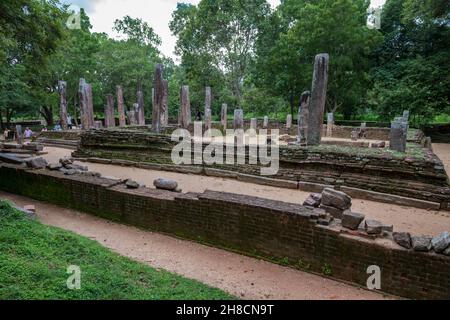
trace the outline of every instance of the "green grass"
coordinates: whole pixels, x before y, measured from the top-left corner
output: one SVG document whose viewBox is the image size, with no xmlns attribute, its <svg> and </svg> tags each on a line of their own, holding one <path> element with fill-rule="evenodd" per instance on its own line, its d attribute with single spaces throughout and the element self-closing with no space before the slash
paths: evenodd
<svg viewBox="0 0 450 320">
<path fill-rule="evenodd" d="M 7 203 L 0 200 L 0 300 L 24 299 L 91 300 L 174 300 L 235 299 L 218 289 L 211 288 L 196 281 L 183 278 L 165 271 L 159 271 L 116 254 L 95 242 L 70 232 L 64 231 L 54 227 L 45 226 L 38 222 L 25 218 L 23 214 L 13 208 Z M 69 265 L 75 265 L 81 267 L 81 290 L 68 290 L 66 283 L 69 276 L 66 272 Z"/>
</svg>

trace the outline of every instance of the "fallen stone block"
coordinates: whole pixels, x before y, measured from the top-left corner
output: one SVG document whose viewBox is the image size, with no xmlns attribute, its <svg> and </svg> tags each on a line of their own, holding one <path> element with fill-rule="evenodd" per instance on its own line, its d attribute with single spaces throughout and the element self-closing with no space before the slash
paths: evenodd
<svg viewBox="0 0 450 320">
<path fill-rule="evenodd" d="M 57 171 L 61 169 L 63 167 L 61 163 L 53 163 L 51 165 L 50 163 L 47 167 L 49 170 L 53 171 Z"/>
<path fill-rule="evenodd" d="M 322 196 L 322 205 L 323 205 L 336 208 L 343 210 L 343 211 L 351 208 L 352 203 L 352 199 L 346 194 L 340 191 L 335 190 L 333 189 L 327 188 L 323 191 Z"/>
<path fill-rule="evenodd" d="M 322 196 L 321 194 L 313 193 L 307 198 L 303 204 L 305 206 L 316 208 L 318 208 L 320 205 L 322 200 Z"/>
<path fill-rule="evenodd" d="M 402 247 L 406 249 L 412 249 L 411 236 L 409 233 L 402 232 L 400 233 L 395 233 L 393 234 L 393 238 L 396 243 Z"/>
<path fill-rule="evenodd" d="M 438 253 L 443 253 L 450 245 L 450 236 L 448 232 L 443 232 L 445 233 L 442 233 L 436 237 L 432 239 L 432 246 L 435 252 Z"/>
<path fill-rule="evenodd" d="M 128 179 L 125 183 L 126 187 L 129 189 L 138 189 L 140 186 L 137 182 L 130 179 Z"/>
<path fill-rule="evenodd" d="M 381 149 L 379 148 L 384 148 L 386 147 L 386 143 L 384 142 L 375 142 L 371 144 L 372 149 L 373 148 L 376 148 Z"/>
<path fill-rule="evenodd" d="M 59 162 L 64 166 L 70 165 L 73 164 L 73 160 L 70 158 L 66 157 L 59 160 Z"/>
<path fill-rule="evenodd" d="M 66 169 L 63 171 L 65 175 L 71 176 L 73 175 L 80 174 L 81 172 L 77 170 L 71 169 Z"/>
<path fill-rule="evenodd" d="M 323 226 L 330 226 L 330 225 L 333 221 L 334 220 L 333 217 L 329 216 L 325 218 L 321 218 L 317 220 L 317 224 Z"/>
<path fill-rule="evenodd" d="M 33 158 L 27 161 L 26 163 L 29 168 L 38 169 L 42 169 L 46 168 L 48 164 L 46 160 L 44 158 L 38 157 L 40 158 Z"/>
<path fill-rule="evenodd" d="M 24 205 L 24 210 L 29 211 L 35 213 L 36 213 L 36 207 L 33 205 L 26 205 L 25 207 Z"/>
<path fill-rule="evenodd" d="M 368 234 L 373 235 L 378 235 L 382 233 L 383 229 L 383 225 L 381 222 L 374 220 L 366 220 L 365 225 L 365 229 Z"/>
<path fill-rule="evenodd" d="M 357 230 L 360 224 L 364 221 L 365 217 L 364 215 L 357 213 L 352 212 L 348 210 L 343 213 L 342 222 L 343 227 L 353 230 Z"/>
<path fill-rule="evenodd" d="M 83 166 L 74 164 L 67 164 L 69 165 L 65 165 L 64 167 L 69 170 L 75 170 L 79 171 L 86 172 L 88 171 L 88 167 L 87 166 Z"/>
<path fill-rule="evenodd" d="M 44 150 L 44 145 L 37 143 L 31 143 L 24 145 L 24 149 L 37 152 L 40 152 Z"/>
<path fill-rule="evenodd" d="M 343 213 L 345 211 L 334 207 L 328 206 L 322 204 L 321 206 L 320 204 L 320 208 L 324 210 L 328 213 L 332 215 L 334 218 L 338 219 L 342 219 Z"/>
<path fill-rule="evenodd" d="M 0 162 L 2 162 L 14 164 L 21 164 L 25 162 L 24 159 L 21 158 L 13 155 L 0 153 Z"/>
<path fill-rule="evenodd" d="M 170 191 L 177 191 L 178 187 L 178 183 L 176 181 L 164 179 L 156 179 L 154 182 L 154 186 L 158 189 Z"/>
<path fill-rule="evenodd" d="M 450 256 L 450 247 L 446 249 L 443 253 L 444 255 L 449 256 Z"/>
<path fill-rule="evenodd" d="M 428 252 L 431 250 L 432 246 L 432 238 L 427 236 L 414 236 L 412 237 L 411 238 L 412 242 L 412 246 L 415 251 L 424 252 Z"/>
</svg>

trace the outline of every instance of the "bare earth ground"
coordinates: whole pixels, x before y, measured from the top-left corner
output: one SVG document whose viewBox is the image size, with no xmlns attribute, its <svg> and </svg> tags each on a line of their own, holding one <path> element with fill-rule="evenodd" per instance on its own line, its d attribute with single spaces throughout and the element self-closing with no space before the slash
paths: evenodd
<svg viewBox="0 0 450 320">
<path fill-rule="evenodd" d="M 203 192 L 207 189 L 217 191 L 236 193 L 282 201 L 302 204 L 310 193 L 297 190 L 279 188 L 237 181 L 233 179 L 227 179 L 194 175 L 166 172 L 155 171 L 136 168 L 90 163 L 82 163 L 88 166 L 91 171 L 99 172 L 104 176 L 114 177 L 122 179 L 126 179 L 130 178 L 148 186 L 153 188 L 153 181 L 158 178 L 162 178 L 173 179 L 177 181 L 184 192 Z M 450 212 L 439 212 L 387 204 L 364 200 L 353 199 L 353 210 L 364 214 L 370 218 L 394 225 L 395 231 L 406 232 L 410 232 L 417 235 L 436 235 L 445 231 L 450 231 Z M 56 162 L 61 158 L 65 156 L 70 156 L 71 151 L 66 149 L 48 147 L 44 150 L 50 153 L 44 157 L 50 162 Z"/>
<path fill-rule="evenodd" d="M 11 200 L 21 206 L 32 204 L 36 206 L 38 217 L 42 223 L 68 230 L 89 238 L 122 255 L 157 268 L 163 269 L 201 282 L 221 289 L 243 299 L 296 300 L 369 300 L 388 299 L 392 298 L 319 276 L 284 267 L 222 250 L 162 235 L 115 223 L 75 211 L 36 201 L 23 197 L 5 193 L 0 191 L 0 198 Z"/>
</svg>

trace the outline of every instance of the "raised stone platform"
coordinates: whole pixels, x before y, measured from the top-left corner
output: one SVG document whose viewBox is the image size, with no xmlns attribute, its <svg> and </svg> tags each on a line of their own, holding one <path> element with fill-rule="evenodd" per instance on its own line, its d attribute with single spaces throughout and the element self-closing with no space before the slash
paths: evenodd
<svg viewBox="0 0 450 320">
<path fill-rule="evenodd" d="M 213 172 L 243 179 L 249 179 L 253 182 L 291 188 L 310 185 L 319 186 L 333 186 L 337 189 L 347 187 L 373 192 L 379 201 L 390 203 L 396 197 L 393 202 L 423 208 L 450 210 L 450 189 L 446 172 L 442 163 L 432 151 L 416 143 L 410 142 L 406 154 L 381 149 L 372 149 L 326 145 L 305 148 L 296 146 L 280 146 L 280 170 L 275 176 L 265 177 L 260 176 L 261 165 L 238 165 L 186 166 L 186 171 L 190 173 L 205 174 Z M 83 133 L 80 146 L 74 153 L 74 157 L 87 160 L 93 158 L 111 160 L 111 163 L 140 166 L 149 165 L 158 166 L 159 170 L 168 170 L 177 171 L 179 166 L 174 167 L 171 158 L 171 152 L 176 143 L 172 142 L 169 136 L 129 130 L 94 130 Z M 408 198 L 420 200 L 408 202 Z M 376 197 L 370 194 L 368 199 Z"/>
</svg>

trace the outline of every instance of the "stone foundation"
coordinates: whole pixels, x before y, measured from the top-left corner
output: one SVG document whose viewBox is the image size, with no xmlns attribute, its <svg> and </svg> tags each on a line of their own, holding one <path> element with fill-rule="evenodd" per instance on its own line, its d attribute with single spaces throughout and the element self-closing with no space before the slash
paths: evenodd
<svg viewBox="0 0 450 320">
<path fill-rule="evenodd" d="M 347 187 L 359 189 L 406 198 L 411 198 L 434 204 L 430 208 L 437 207 L 444 210 L 449 210 L 450 196 L 450 191 L 447 174 L 441 161 L 430 150 L 422 148 L 417 144 L 409 144 L 406 154 L 386 150 L 331 146 L 326 145 L 305 148 L 296 146 L 280 146 L 280 169 L 277 175 L 264 178 L 260 178 L 261 165 L 222 165 L 185 167 L 191 173 L 204 173 L 206 169 L 214 169 L 238 175 L 251 176 L 258 180 L 268 179 L 293 184 L 306 183 L 325 186 L 330 185 L 336 188 Z M 73 153 L 74 157 L 84 159 L 96 158 L 114 160 L 118 165 L 127 162 L 131 165 L 157 165 L 163 170 L 172 167 L 171 152 L 176 143 L 172 142 L 169 136 L 133 131 L 96 130 L 86 132 L 82 137 L 80 147 Z M 410 202 L 413 207 L 415 202 Z"/>
</svg>

